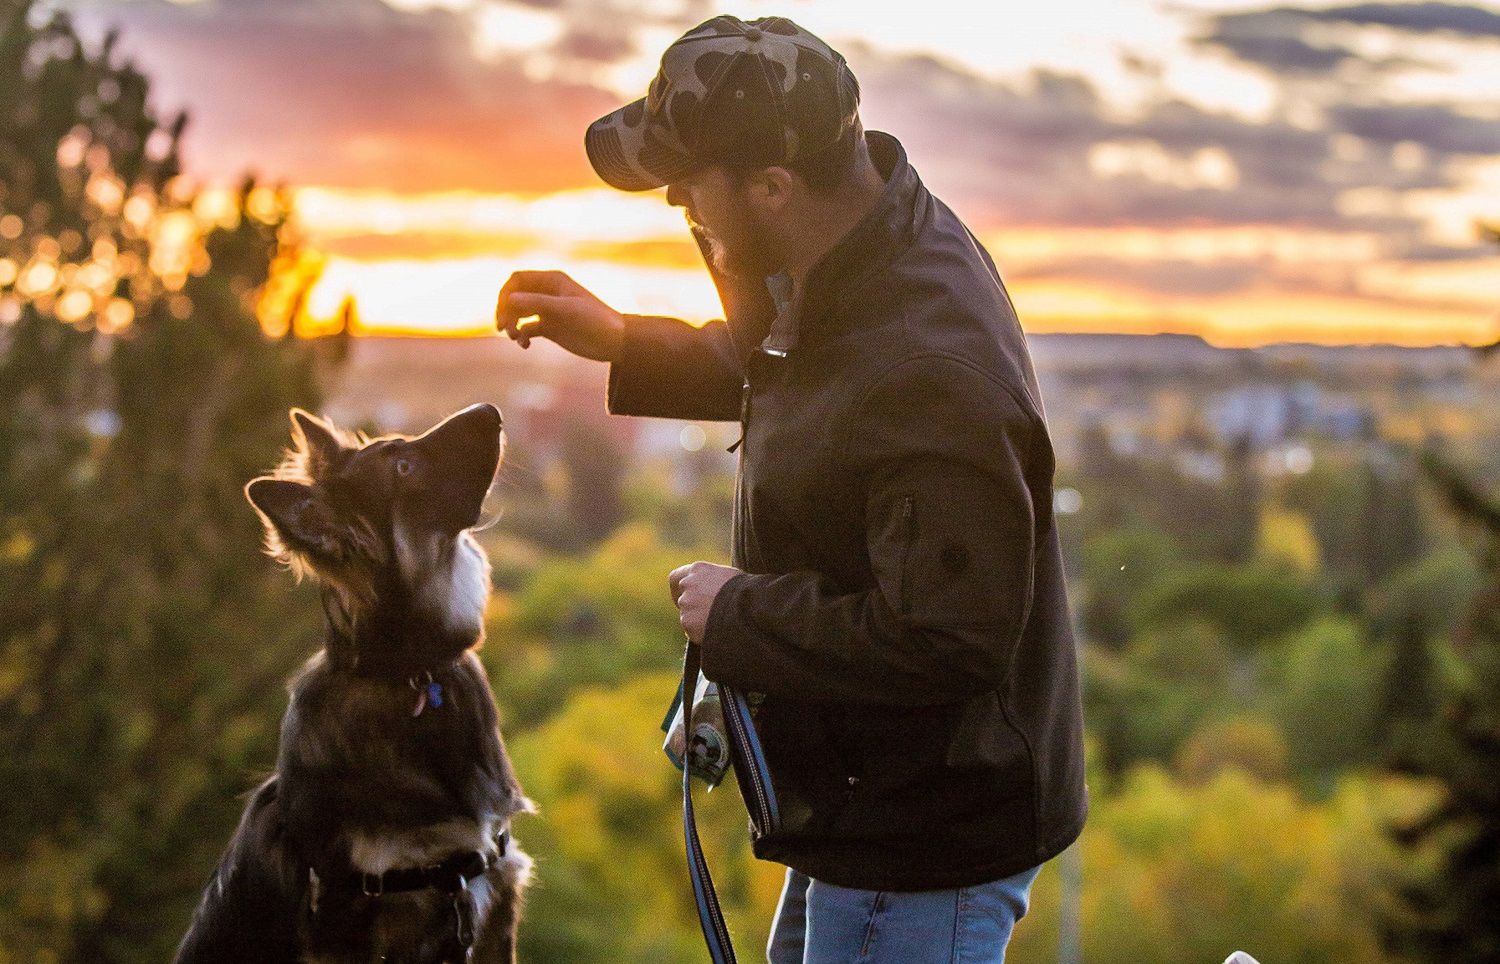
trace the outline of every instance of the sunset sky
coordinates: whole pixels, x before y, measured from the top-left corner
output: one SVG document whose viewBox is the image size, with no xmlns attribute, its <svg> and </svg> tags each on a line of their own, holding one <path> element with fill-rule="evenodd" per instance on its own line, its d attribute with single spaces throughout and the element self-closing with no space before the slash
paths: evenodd
<svg viewBox="0 0 1500 964">
<path fill-rule="evenodd" d="M 958 211 L 993 252 L 1028 331 L 1190 332 L 1227 346 L 1273 341 L 1483 343 L 1500 336 L 1500 251 L 1477 236 L 1475 218 L 1500 219 L 1500 5 L 1443 3 L 1353 3 L 1320 7 L 1192 0 L 1054 0 L 1041 4 L 937 0 L 897 4 L 873 0 L 299 0 L 67 0 L 86 37 L 120 25 L 121 47 L 154 79 L 156 108 L 192 114 L 184 153 L 189 174 L 207 184 L 232 182 L 249 169 L 296 186 L 305 229 L 330 259 L 314 308 L 327 311 L 353 292 L 368 328 L 457 332 L 487 329 L 499 283 L 516 267 L 563 267 L 620 308 L 711 318 L 719 308 L 680 214 L 657 192 L 629 195 L 605 189 L 590 171 L 581 142 L 588 121 L 643 93 L 663 48 L 686 28 L 716 13 L 790 16 L 840 48 L 861 80 L 865 125 L 898 135 L 926 184 Z"/>
</svg>

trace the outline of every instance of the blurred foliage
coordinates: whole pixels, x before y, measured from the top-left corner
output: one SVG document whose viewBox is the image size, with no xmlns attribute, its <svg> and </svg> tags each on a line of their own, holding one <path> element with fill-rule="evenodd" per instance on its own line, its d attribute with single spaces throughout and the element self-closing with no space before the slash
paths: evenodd
<svg viewBox="0 0 1500 964">
<path fill-rule="evenodd" d="M 680 679 L 678 673 L 649 673 L 613 688 L 587 688 L 573 695 L 554 718 L 512 743 L 512 751 L 530 796 L 538 803 L 541 817 L 529 819 L 523 831 L 527 848 L 536 860 L 538 885 L 529 892 L 521 943 L 526 961 L 609 961 L 698 962 L 705 957 L 695 909 L 686 889 L 688 877 L 680 826 L 681 780 L 662 753 L 660 721 Z M 784 873 L 780 867 L 751 858 L 746 815 L 731 782 L 711 791 L 696 791 L 699 830 L 714 870 L 715 882 L 742 957 L 752 960 L 765 944 Z"/>
<path fill-rule="evenodd" d="M 1091 779 L 1092 805 L 1089 826 L 1081 842 L 1083 871 L 1083 959 L 1090 961 L 1142 961 L 1190 964 L 1223 960 L 1233 948 L 1246 950 L 1264 962 L 1376 962 L 1390 960 L 1381 949 L 1378 910 L 1386 900 L 1383 889 L 1401 859 L 1379 833 L 1382 820 L 1419 810 L 1432 796 L 1423 786 L 1385 779 L 1347 778 L 1326 804 L 1307 803 L 1288 785 L 1259 780 L 1231 767 L 1203 783 L 1185 783 L 1156 766 L 1145 766 L 1117 783 Z M 1008 959 L 1030 964 L 1057 961 L 1057 924 L 1060 890 L 1056 868 L 1048 865 L 1035 886 L 1032 912 L 1018 925 Z"/>
<path fill-rule="evenodd" d="M 1193 733 L 1178 751 L 1175 768 L 1184 780 L 1193 784 L 1203 784 L 1223 771 L 1238 770 L 1264 783 L 1272 783 L 1284 780 L 1287 774 L 1287 747 L 1279 729 L 1269 721 L 1252 716 L 1245 716 L 1208 722 Z"/>
<path fill-rule="evenodd" d="M 1205 563 L 1183 568 L 1164 577 L 1136 596 L 1127 613 L 1136 633 L 1190 621 L 1200 621 L 1211 627 L 1215 633 L 1239 651 L 1246 652 L 1267 644 L 1309 622 L 1323 607 L 1317 587 L 1295 571 L 1273 561 L 1259 561 L 1245 564 Z"/>
<path fill-rule="evenodd" d="M 649 526 L 635 523 L 623 527 L 586 557 L 551 557 L 540 563 L 518 592 L 499 595 L 492 604 L 485 655 L 491 669 L 495 690 L 510 723 L 526 728 L 559 711 L 569 690 L 582 685 L 619 684 L 642 672 L 668 670 L 681 661 L 685 638 L 667 587 L 666 573 L 698 557 L 662 544 Z"/>
<path fill-rule="evenodd" d="M 240 494 L 246 479 L 273 463 L 286 439 L 286 409 L 317 402 L 316 373 L 329 345 L 265 335 L 257 301 L 277 259 L 291 252 L 284 199 L 248 183 L 207 221 L 194 214 L 195 197 L 177 178 L 176 144 L 185 120 L 163 124 L 146 109 L 147 81 L 128 64 L 116 64 L 110 39 L 95 53 L 83 48 L 63 15 L 35 23 L 24 5 L 6 22 L 0 49 L 0 580 L 0 881 L 0 960 L 159 961 L 167 958 L 242 804 L 238 796 L 272 757 L 284 675 L 309 648 L 316 606 L 258 553 L 261 529 Z"/>
<path fill-rule="evenodd" d="M 1083 665 L 1085 723 L 1100 739 L 1096 752 L 1102 765 L 1116 772 L 1143 761 L 1168 761 L 1175 757 L 1183 740 L 1206 721 L 1237 711 L 1229 690 L 1235 673 L 1232 655 L 1221 639 L 1203 623 L 1189 623 L 1156 633 L 1144 633 L 1132 640 L 1121 654 L 1095 647 L 1086 654 Z"/>
<path fill-rule="evenodd" d="M 1166 533 L 1137 524 L 1118 528 L 1103 528 L 1084 542 L 1081 551 L 1080 583 L 1087 595 L 1081 602 L 1079 617 L 1090 641 L 1112 648 L 1122 647 L 1133 636 L 1128 614 L 1133 601 L 1167 573 L 1174 571 L 1181 565 L 1183 553 Z"/>
<path fill-rule="evenodd" d="M 1325 617 L 1280 641 L 1278 645 L 1262 655 L 1264 699 L 1269 714 L 1285 736 L 1292 769 L 1305 789 L 1320 795 L 1332 786 L 1341 772 L 1352 767 L 1372 764 L 1379 759 L 1378 729 L 1375 718 L 1378 668 L 1367 641 L 1356 624 L 1336 617 Z"/>
<path fill-rule="evenodd" d="M 1395 824 L 1395 839 L 1411 848 L 1437 848 L 1442 854 L 1437 873 L 1408 874 L 1401 888 L 1401 906 L 1388 919 L 1392 946 L 1429 961 L 1476 962 L 1500 960 L 1500 795 L 1500 502 L 1434 452 L 1422 464 L 1452 512 L 1471 530 L 1483 577 L 1455 641 L 1463 675 L 1447 687 L 1425 739 L 1404 742 L 1397 760 L 1400 770 L 1436 781 L 1442 788 L 1441 800 L 1421 816 Z"/>
<path fill-rule="evenodd" d="M 1299 573 L 1312 574 L 1319 568 L 1320 556 L 1318 541 L 1305 515 L 1269 504 L 1261 512 L 1260 519 L 1257 554 L 1264 558 L 1289 564 Z"/>
</svg>

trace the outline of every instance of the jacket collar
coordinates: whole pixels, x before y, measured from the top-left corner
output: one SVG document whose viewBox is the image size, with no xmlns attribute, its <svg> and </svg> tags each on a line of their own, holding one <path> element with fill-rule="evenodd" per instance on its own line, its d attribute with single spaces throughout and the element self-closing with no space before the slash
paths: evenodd
<svg viewBox="0 0 1500 964">
<path fill-rule="evenodd" d="M 900 142 L 890 134 L 873 130 L 865 132 L 866 142 L 872 161 L 887 181 L 883 193 L 866 215 L 812 267 L 798 296 L 777 313 L 761 346 L 780 355 L 795 347 L 801 338 L 832 325 L 844 293 L 870 272 L 889 264 L 896 254 L 914 240 L 927 211 L 927 195 Z"/>
</svg>

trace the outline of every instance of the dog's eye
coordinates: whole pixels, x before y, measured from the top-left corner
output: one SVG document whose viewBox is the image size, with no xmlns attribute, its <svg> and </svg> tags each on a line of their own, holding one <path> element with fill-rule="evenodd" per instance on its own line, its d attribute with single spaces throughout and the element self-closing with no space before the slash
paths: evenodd
<svg viewBox="0 0 1500 964">
<path fill-rule="evenodd" d="M 401 476 L 406 476 L 410 474 L 414 466 L 410 459 L 403 458 L 396 460 L 395 467 L 397 474 Z"/>
</svg>

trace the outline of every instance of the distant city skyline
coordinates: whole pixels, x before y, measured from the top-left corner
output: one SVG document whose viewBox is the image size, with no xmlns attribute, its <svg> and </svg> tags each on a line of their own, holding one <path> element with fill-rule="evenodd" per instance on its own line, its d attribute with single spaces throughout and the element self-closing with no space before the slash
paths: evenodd
<svg viewBox="0 0 1500 964">
<path fill-rule="evenodd" d="M 839 0 L 705 2 L 681 0 L 63 0 L 89 38 L 120 25 L 120 48 L 152 78 L 157 109 L 192 113 L 184 154 L 190 178 L 226 186 L 250 170 L 297 187 L 305 228 L 330 261 L 311 308 L 330 315 L 347 293 L 358 297 L 362 322 L 374 331 L 473 332 L 487 328 L 498 284 L 516 267 L 563 267 L 621 308 L 707 319 L 720 310 L 679 214 L 654 193 L 627 196 L 599 186 L 582 152 L 582 129 L 592 118 L 642 93 L 663 47 L 689 26 L 718 12 L 789 15 L 840 47 L 862 82 L 865 124 L 898 135 L 927 184 L 961 214 L 996 256 L 1027 331 L 1185 332 L 1224 346 L 1283 341 L 1483 344 L 1500 335 L 1500 249 L 1480 238 L 1474 221 L 1500 219 L 1500 6 L 1456 3 L 1352 3 L 1319 7 L 1264 3 L 1065 0 L 1024 10 L 946 0 L 900 5 Z"/>
</svg>

